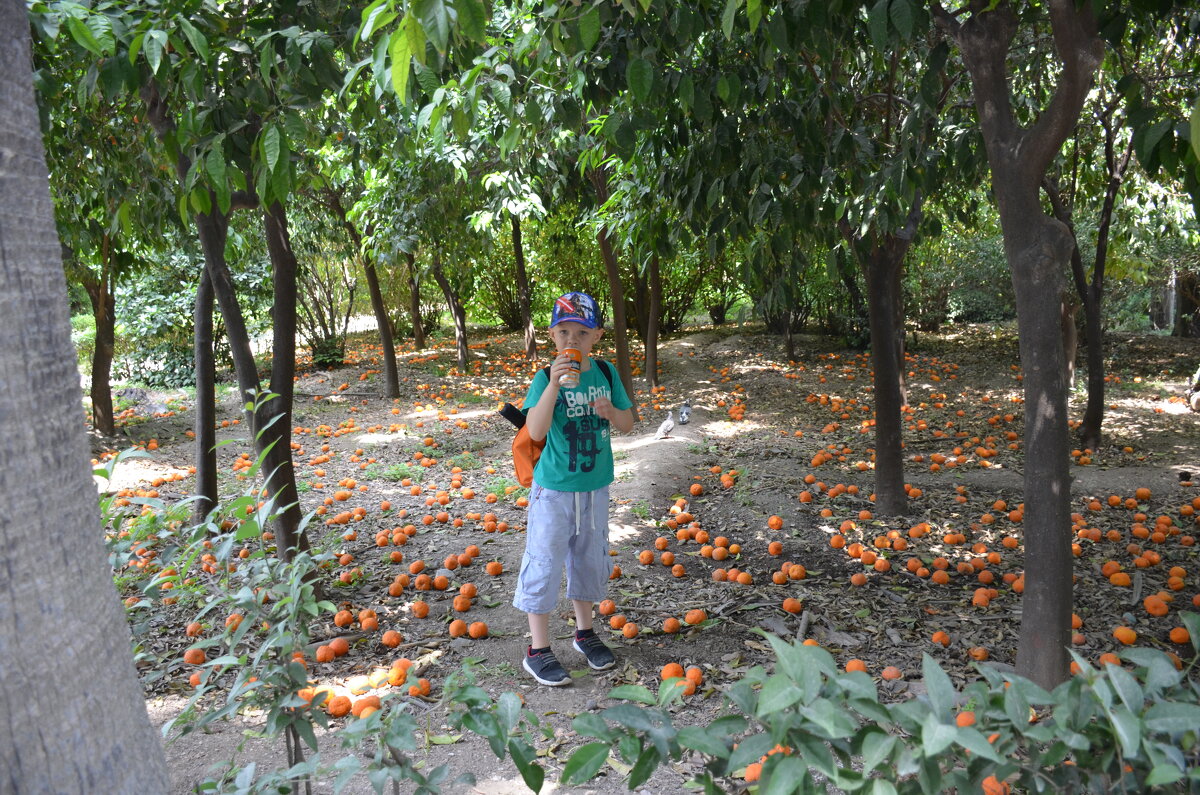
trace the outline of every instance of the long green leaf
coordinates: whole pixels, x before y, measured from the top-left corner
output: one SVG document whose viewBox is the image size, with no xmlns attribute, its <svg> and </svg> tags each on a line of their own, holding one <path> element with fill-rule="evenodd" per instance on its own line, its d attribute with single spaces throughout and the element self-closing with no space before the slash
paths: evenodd
<svg viewBox="0 0 1200 795">
<path fill-rule="evenodd" d="M 879 0 L 868 12 L 868 29 L 873 46 L 882 52 L 886 52 L 887 44 L 888 22 L 889 15 L 888 10 L 889 0 Z"/>
<path fill-rule="evenodd" d="M 609 754 L 609 744 L 602 742 L 594 742 L 582 746 L 573 753 L 563 768 L 562 781 L 568 785 L 581 784 L 593 778 L 604 764 Z"/>
<path fill-rule="evenodd" d="M 419 22 L 421 27 L 439 53 L 445 54 L 448 48 L 450 28 L 449 10 L 443 0 L 416 0 L 411 7 L 411 13 Z"/>
<path fill-rule="evenodd" d="M 67 17 L 67 24 L 68 30 L 76 43 L 98 57 L 102 57 L 104 53 L 100 44 L 96 39 L 89 28 L 80 20 L 73 17 Z"/>
<path fill-rule="evenodd" d="M 934 659 L 925 653 L 922 660 L 922 670 L 929 702 L 935 714 L 939 717 L 947 716 L 953 704 L 955 697 L 955 690 L 949 677 L 941 668 Z"/>
<path fill-rule="evenodd" d="M 267 167 L 267 171 L 274 172 L 280 159 L 281 147 L 281 134 L 279 128 L 273 124 L 268 124 L 264 128 L 259 141 L 260 153 Z"/>
<path fill-rule="evenodd" d="M 762 12 L 761 0 L 747 0 L 746 4 L 749 26 L 751 33 L 755 32 L 761 20 Z"/>
<path fill-rule="evenodd" d="M 740 0 L 727 0 L 721 18 L 721 29 L 726 39 L 731 39 L 732 37 L 734 23 Z"/>
<path fill-rule="evenodd" d="M 406 29 L 407 24 L 410 17 L 405 17 L 398 29 L 390 35 L 388 50 L 393 90 L 402 104 L 406 103 L 408 82 L 411 70 L 411 55 L 409 39 Z"/>
<path fill-rule="evenodd" d="M 626 78 L 628 87 L 637 99 L 644 102 L 649 98 L 653 86 L 654 78 L 653 68 L 649 62 L 640 58 L 634 58 L 629 61 L 626 70 Z"/>
<path fill-rule="evenodd" d="M 579 21 L 579 26 L 581 41 L 584 51 L 590 51 L 595 45 L 599 38 L 601 26 L 600 14 L 597 6 L 593 5 L 583 15 Z"/>
<path fill-rule="evenodd" d="M 486 43 L 486 6 L 479 0 L 456 0 L 455 9 L 458 14 L 458 26 L 470 40 L 480 43 Z"/>
</svg>

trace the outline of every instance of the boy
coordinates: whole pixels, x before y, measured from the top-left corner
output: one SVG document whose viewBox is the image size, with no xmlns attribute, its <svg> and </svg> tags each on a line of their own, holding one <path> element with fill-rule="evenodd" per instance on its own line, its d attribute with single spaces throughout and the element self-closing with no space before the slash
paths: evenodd
<svg viewBox="0 0 1200 795">
<path fill-rule="evenodd" d="M 547 374 L 540 370 L 532 381 L 523 405 L 528 407 L 526 427 L 532 440 L 547 440 L 535 468 L 528 512 L 526 544 L 513 604 L 528 615 L 531 641 L 522 665 L 539 683 L 553 687 L 568 684 L 571 680 L 550 649 L 549 615 L 556 604 L 564 560 L 567 568 L 567 595 L 572 601 L 577 623 L 573 647 L 584 655 L 593 670 L 606 670 L 616 665 L 613 653 L 593 632 L 593 604 L 605 597 L 610 569 L 608 549 L 608 489 L 613 479 L 613 458 L 609 435 L 610 425 L 624 433 L 633 429 L 632 404 L 612 366 L 589 358 L 590 351 L 604 334 L 597 302 L 585 293 L 571 292 L 555 300 L 549 332 L 558 353 Z M 577 371 L 579 384 L 572 386 L 559 384 L 565 374 L 569 382 Z M 581 361 L 563 352 L 574 349 Z"/>
</svg>

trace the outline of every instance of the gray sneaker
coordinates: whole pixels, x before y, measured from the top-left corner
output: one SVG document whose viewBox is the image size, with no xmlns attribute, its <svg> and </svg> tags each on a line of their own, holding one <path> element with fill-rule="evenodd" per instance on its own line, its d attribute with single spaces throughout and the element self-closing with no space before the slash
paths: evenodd
<svg viewBox="0 0 1200 795">
<path fill-rule="evenodd" d="M 523 668 L 541 684 L 553 687 L 566 685 L 571 682 L 568 674 L 549 649 L 532 655 L 530 647 L 523 659 Z"/>
<path fill-rule="evenodd" d="M 612 668 L 616 662 L 615 654 L 592 632 L 584 637 L 576 636 L 573 643 L 574 648 L 585 656 L 591 669 L 597 671 L 603 671 Z"/>
</svg>

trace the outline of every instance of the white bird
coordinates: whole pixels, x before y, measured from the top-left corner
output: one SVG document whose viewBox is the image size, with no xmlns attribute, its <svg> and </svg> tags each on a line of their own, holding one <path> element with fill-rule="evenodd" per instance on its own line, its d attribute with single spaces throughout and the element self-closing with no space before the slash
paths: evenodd
<svg viewBox="0 0 1200 795">
<path fill-rule="evenodd" d="M 689 403 L 685 401 L 680 407 L 679 422 L 680 425 L 686 424 L 690 421 L 691 407 Z"/>
<path fill-rule="evenodd" d="M 656 440 L 669 436 L 674 427 L 673 415 L 673 411 L 668 411 L 667 417 L 660 425 L 654 437 Z"/>
</svg>

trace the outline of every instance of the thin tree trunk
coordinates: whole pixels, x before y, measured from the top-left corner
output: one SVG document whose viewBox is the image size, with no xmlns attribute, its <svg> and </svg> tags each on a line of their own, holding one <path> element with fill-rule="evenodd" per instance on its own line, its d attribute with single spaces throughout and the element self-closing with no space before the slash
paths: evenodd
<svg viewBox="0 0 1200 795">
<path fill-rule="evenodd" d="M 532 291 L 527 270 L 524 252 L 520 218 L 515 214 L 510 213 L 512 240 L 516 269 L 519 305 L 524 332 L 526 357 L 531 364 L 537 361 L 537 343 L 532 311 Z"/>
<path fill-rule="evenodd" d="M 160 739 L 147 717 L 143 694 L 133 665 L 129 629 L 113 584 L 98 517 L 95 486 L 85 462 L 88 456 L 76 355 L 71 342 L 66 288 L 32 81 L 29 24 L 24 3 L 0 3 L 0 141 L 4 141 L 0 179 L 0 313 L 12 330 L 0 348 L 0 432 L 8 465 L 0 468 L 0 541 L 8 565 L 43 559 L 48 571 L 69 570 L 69 588 L 58 575 L 8 572 L 0 584 L 0 791 L 73 793 L 122 792 L 162 793 L 168 791 L 168 776 Z M 76 672 L 48 681 L 49 672 Z"/>
<path fill-rule="evenodd" d="M 458 295 L 444 273 L 439 254 L 435 252 L 432 270 L 435 280 L 441 289 L 446 299 L 454 322 L 458 368 L 461 373 L 466 374 L 469 362 L 469 351 L 467 338 L 466 319 L 465 309 Z"/>
<path fill-rule="evenodd" d="M 297 290 L 297 263 L 290 241 L 286 211 L 282 203 L 276 202 L 264 210 L 263 219 L 266 242 L 273 269 L 273 319 L 272 364 L 270 390 L 275 396 L 260 403 L 255 424 L 258 449 L 263 454 L 267 493 L 276 501 L 278 517 L 274 524 L 278 553 L 287 560 L 297 551 L 308 550 L 308 541 L 300 529 L 301 514 L 291 448 L 294 391 Z"/>
<path fill-rule="evenodd" d="M 111 383 L 111 370 L 115 347 L 115 300 L 112 287 L 109 242 L 106 235 L 102 253 L 103 266 L 100 276 L 93 280 L 90 275 L 85 276 L 83 284 L 91 303 L 96 330 L 95 341 L 91 365 L 91 380 L 90 395 L 93 417 L 93 427 L 101 434 L 111 436 L 115 434 L 115 425 Z"/>
<path fill-rule="evenodd" d="M 875 480 L 876 510 L 885 515 L 902 515 L 907 512 L 907 496 L 904 490 L 900 374 L 902 364 L 898 358 L 894 312 L 894 294 L 901 289 L 900 278 L 904 245 L 897 255 L 894 237 L 884 243 L 873 247 L 866 267 L 875 407 Z"/>
<path fill-rule="evenodd" d="M 653 254 L 648 265 L 649 299 L 647 326 L 647 333 L 645 343 L 645 376 L 650 387 L 658 387 L 658 348 L 662 295 L 662 289 L 659 258 L 658 254 Z"/>
<path fill-rule="evenodd" d="M 415 262 L 415 255 L 407 252 L 406 257 L 408 265 L 408 282 L 410 293 L 410 312 L 413 331 L 414 346 L 416 350 L 423 350 L 426 345 L 425 333 L 420 312 L 420 281 Z"/>
<path fill-rule="evenodd" d="M 639 419 L 636 401 L 634 395 L 625 310 L 625 297 L 617 259 L 606 230 L 601 226 L 597 232 L 597 240 L 605 264 L 613 307 L 613 333 L 617 357 L 617 369 L 626 392 L 630 398 L 632 406 L 631 411 L 635 422 Z M 601 205 L 607 200 L 609 194 L 605 174 L 599 170 L 594 170 L 589 174 Z"/>
<path fill-rule="evenodd" d="M 194 308 L 194 360 L 196 387 L 194 426 L 196 449 L 194 458 L 196 469 L 196 500 L 193 506 L 193 523 L 197 524 L 205 520 L 210 511 L 219 504 L 216 449 L 215 374 L 215 359 L 213 349 L 213 322 L 214 298 L 211 282 L 205 269 L 200 272 Z"/>
<path fill-rule="evenodd" d="M 324 192 L 330 206 L 337 215 L 350 237 L 356 251 L 360 253 L 367 282 L 372 307 L 380 337 L 383 355 L 383 368 L 385 395 L 390 399 L 398 399 L 400 394 L 393 329 L 382 294 L 377 271 L 373 259 L 369 253 L 363 250 L 362 237 L 354 223 L 350 221 L 338 194 L 335 190 L 329 189 Z"/>
</svg>

